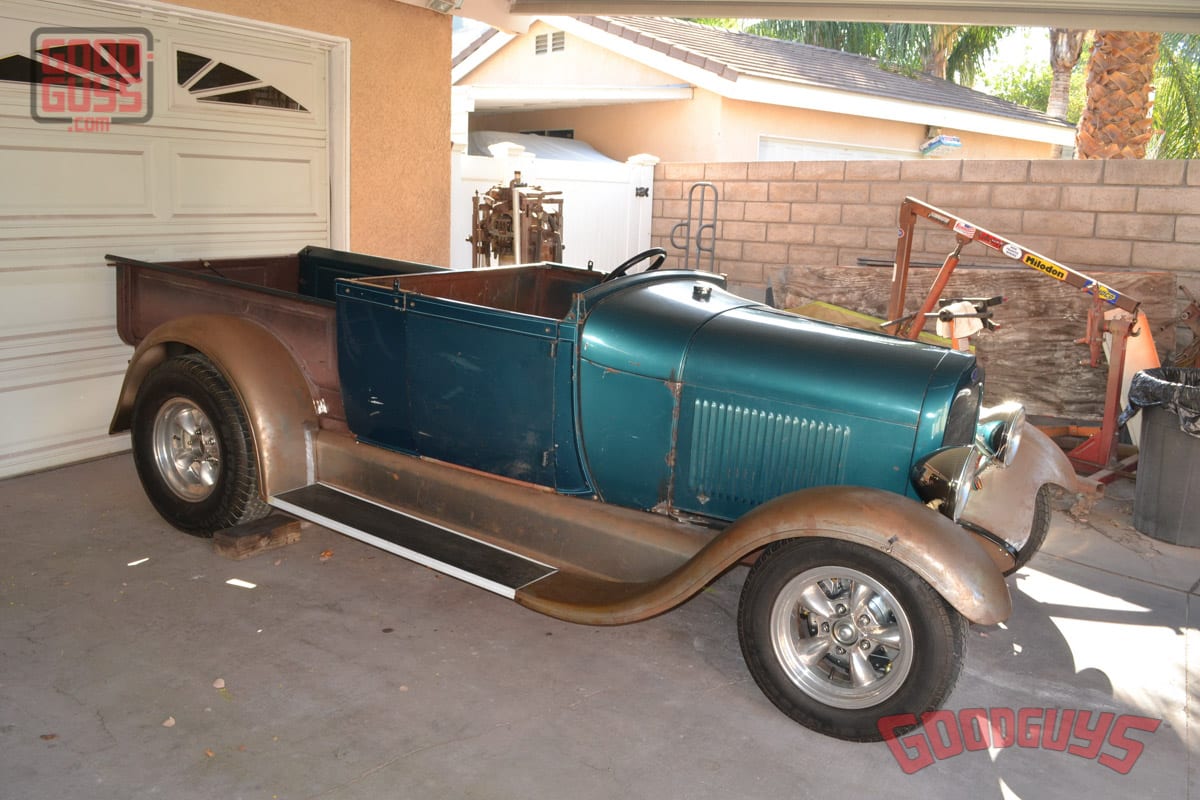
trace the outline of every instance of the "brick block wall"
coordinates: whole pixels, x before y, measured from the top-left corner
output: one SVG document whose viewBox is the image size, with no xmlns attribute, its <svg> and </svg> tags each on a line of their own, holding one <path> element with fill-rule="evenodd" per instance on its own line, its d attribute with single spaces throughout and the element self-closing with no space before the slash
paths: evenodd
<svg viewBox="0 0 1200 800">
<path fill-rule="evenodd" d="M 909 194 L 1075 268 L 1177 271 L 1183 284 L 1200 286 L 1200 161 L 995 161 L 893 161 L 717 163 L 666 163 L 656 166 L 652 244 L 666 247 L 672 256 L 666 266 L 682 266 L 682 252 L 670 245 L 670 229 L 686 217 L 688 189 L 697 181 L 714 182 L 719 193 L 716 233 L 716 271 L 727 273 L 732 287 L 746 293 L 761 292 L 786 267 L 853 265 L 861 258 L 893 260 L 896 242 L 896 215 L 901 200 Z M 953 246 L 953 234 L 920 220 L 914 235 L 913 260 L 941 262 Z M 963 250 L 963 262 L 1011 266 L 1012 262 L 975 243 Z"/>
</svg>

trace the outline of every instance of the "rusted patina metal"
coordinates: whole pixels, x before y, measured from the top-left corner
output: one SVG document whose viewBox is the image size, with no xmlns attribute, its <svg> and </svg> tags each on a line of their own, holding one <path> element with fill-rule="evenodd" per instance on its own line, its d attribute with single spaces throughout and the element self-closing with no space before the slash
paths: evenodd
<svg viewBox="0 0 1200 800">
<path fill-rule="evenodd" d="M 172 354 L 197 351 L 208 357 L 237 395 L 253 433 L 261 491 L 264 498 L 312 482 L 308 446 L 318 426 L 317 408 L 322 395 L 308 382 L 289 351 L 271 331 L 248 319 L 220 314 L 194 314 L 165 322 L 143 338 L 131 358 L 110 428 L 110 434 L 129 429 L 138 389 L 148 373 Z"/>
<path fill-rule="evenodd" d="M 123 342 L 135 347 L 164 324 L 190 314 L 216 314 L 222 319 L 251 319 L 271 332 L 284 346 L 314 387 L 315 395 L 325 402 L 321 424 L 345 430 L 345 418 L 337 372 L 334 304 L 298 295 L 297 259 L 293 256 L 207 261 L 179 262 L 163 265 L 133 263 L 113 258 L 117 273 L 117 298 L 118 332 Z"/>
<path fill-rule="evenodd" d="M 945 517 L 912 500 L 883 491 L 856 487 L 829 487 L 802 491 L 772 500 L 721 531 L 590 500 L 560 496 L 546 490 L 477 473 L 449 465 L 357 445 L 350 437 L 323 430 L 318 436 L 317 478 L 327 483 L 556 567 L 560 571 L 517 592 L 516 601 L 532 609 L 571 622 L 602 625 L 624 624 L 652 617 L 684 602 L 742 558 L 775 540 L 797 537 L 821 537 L 849 541 L 889 553 L 934 587 L 952 606 L 973 622 L 991 625 L 1006 618 L 1012 606 L 1003 577 L 977 540 Z"/>
<path fill-rule="evenodd" d="M 1059 485 L 1072 494 L 1095 495 L 1100 491 L 1099 483 L 1077 476 L 1069 460 L 1060 448 L 1041 430 L 1027 422 L 1024 426 L 1019 447 L 1013 464 L 1003 469 L 991 468 L 981 476 L 980 487 L 973 491 L 961 519 L 966 523 L 979 526 L 1004 539 L 1018 550 L 1028 541 L 1034 517 L 1037 491 L 1045 484 Z"/>
<path fill-rule="evenodd" d="M 734 523 L 679 569 L 654 581 L 637 584 L 599 581 L 564 570 L 517 593 L 516 601 L 537 611 L 572 621 L 593 624 L 622 624 L 651 617 L 684 602 L 747 554 L 774 541 L 798 537 L 843 540 L 884 551 L 929 583 L 948 603 L 974 623 L 993 624 L 1005 620 L 1011 611 L 1011 600 L 1004 579 L 987 553 L 961 527 L 914 501 L 874 489 L 858 487 L 833 487 L 801 491 L 772 500 Z"/>
</svg>

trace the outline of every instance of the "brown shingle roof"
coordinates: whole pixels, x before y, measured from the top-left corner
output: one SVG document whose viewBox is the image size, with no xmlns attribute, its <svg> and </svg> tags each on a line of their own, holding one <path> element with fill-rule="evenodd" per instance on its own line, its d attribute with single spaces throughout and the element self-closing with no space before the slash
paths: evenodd
<svg viewBox="0 0 1200 800">
<path fill-rule="evenodd" d="M 939 106 L 1045 124 L 1071 125 L 1044 113 L 926 74 L 908 76 L 886 70 L 873 58 L 794 42 L 732 31 L 671 18 L 619 16 L 606 17 L 582 16 L 577 20 L 690 64 L 701 67 L 729 80 L 745 75 L 817 87 Z"/>
</svg>

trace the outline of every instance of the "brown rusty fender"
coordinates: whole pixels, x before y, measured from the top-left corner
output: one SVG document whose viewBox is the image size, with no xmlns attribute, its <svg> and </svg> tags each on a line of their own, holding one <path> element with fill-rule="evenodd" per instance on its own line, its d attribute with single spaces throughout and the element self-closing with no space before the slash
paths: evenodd
<svg viewBox="0 0 1200 800">
<path fill-rule="evenodd" d="M 129 430 L 138 389 L 151 370 L 171 356 L 191 350 L 205 355 L 227 380 L 239 400 L 253 434 L 261 492 L 264 497 L 311 483 L 309 446 L 318 424 L 313 390 L 287 348 L 266 328 L 244 317 L 218 314 L 196 314 L 170 320 L 157 327 L 142 340 L 131 357 L 110 427 L 110 434 Z"/>
<path fill-rule="evenodd" d="M 973 491 L 962 515 L 963 522 L 981 527 L 1002 538 L 1019 550 L 1029 538 L 1035 510 L 1035 497 L 1041 487 L 1048 484 L 1059 485 L 1072 494 L 1098 495 L 1101 485 L 1078 476 L 1063 451 L 1047 435 L 1027 421 L 1022 432 L 1020 446 L 1012 464 L 1006 468 L 990 468 L 981 475 L 980 487 Z M 1011 560 L 1004 569 L 1012 567 Z"/>
<path fill-rule="evenodd" d="M 883 551 L 916 573 L 967 619 L 978 624 L 994 624 L 1004 621 L 1011 611 L 1011 599 L 1003 575 L 974 537 L 945 517 L 908 498 L 871 488 L 841 486 L 803 490 L 774 499 L 739 519 L 676 570 L 658 580 L 637 584 L 604 582 L 560 572 L 517 592 L 516 601 L 545 614 L 588 624 L 620 624 L 647 618 L 682 603 L 743 557 L 772 542 L 790 538 L 818 537 L 847 541 Z"/>
<path fill-rule="evenodd" d="M 319 428 L 315 393 L 288 350 L 268 329 L 242 317 L 202 313 L 168 321 L 148 334 L 133 354 L 110 430 L 128 430 L 138 389 L 149 371 L 172 355 L 193 350 L 208 356 L 236 393 L 252 430 L 264 500 L 317 481 L 555 567 L 556 572 L 516 591 L 514 599 L 528 608 L 571 622 L 602 625 L 631 623 L 660 614 L 686 601 L 730 567 L 771 542 L 794 537 L 818 537 L 845 540 L 888 553 L 923 579 L 968 620 L 985 625 L 1005 620 L 1012 606 L 1001 570 L 972 534 L 915 500 L 879 490 L 857 487 L 825 487 L 795 492 L 766 503 L 720 531 L 588 499 L 558 495 L 546 489 L 358 443 L 350 433 Z"/>
<path fill-rule="evenodd" d="M 722 531 L 680 522 L 663 515 L 632 510 L 588 499 L 558 495 L 546 489 L 356 443 L 352 436 L 322 429 L 317 438 L 317 478 L 324 483 L 554 567 L 558 572 L 517 590 L 514 599 L 522 605 L 557 618 L 584 624 L 615 625 L 646 619 L 680 605 L 744 557 L 774 541 L 795 537 L 823 537 L 849 541 L 886 552 L 914 571 L 969 620 L 985 625 L 1007 619 L 1012 603 L 1001 571 L 971 533 L 915 500 L 876 489 L 841 486 L 803 490 L 776 499 L 752 511 Z"/>
</svg>

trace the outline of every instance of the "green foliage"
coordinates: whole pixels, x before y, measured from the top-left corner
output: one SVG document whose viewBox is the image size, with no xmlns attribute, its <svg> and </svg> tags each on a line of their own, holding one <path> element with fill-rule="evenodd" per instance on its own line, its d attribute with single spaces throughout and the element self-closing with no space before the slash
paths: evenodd
<svg viewBox="0 0 1200 800">
<path fill-rule="evenodd" d="M 1161 132 L 1151 142 L 1148 148 L 1148 157 L 1160 159 L 1177 159 L 1200 158 L 1200 35 L 1164 34 L 1155 75 L 1156 94 L 1153 111 L 1155 128 Z"/>
<path fill-rule="evenodd" d="M 742 26 L 743 20 L 735 18 L 680 18 L 689 22 L 735 31 L 742 31 Z"/>
<path fill-rule="evenodd" d="M 759 21 L 747 28 L 747 32 L 768 37 L 798 41 L 817 46 L 870 56 L 876 56 L 884 51 L 887 25 L 879 23 L 856 23 L 778 19 Z"/>
<path fill-rule="evenodd" d="M 1013 27 L 1001 27 L 967 26 L 956 29 L 947 64 L 947 77 L 963 85 L 972 85 L 987 57 L 993 52 L 1002 38 L 1012 31 Z"/>
<path fill-rule="evenodd" d="M 1052 73 L 1050 64 L 1036 65 L 1024 63 L 1012 67 L 994 76 L 984 76 L 983 83 L 986 92 L 1002 99 L 1035 109 L 1045 111 L 1048 106 Z"/>
<path fill-rule="evenodd" d="M 937 72 L 944 64 L 946 77 L 961 83 L 969 84 L 998 40 L 1012 28 L 844 22 L 823 22 L 803 20 L 762 20 L 746 28 L 747 32 L 875 57 L 885 69 L 911 75 L 923 72 Z"/>
<path fill-rule="evenodd" d="M 999 98 L 1041 111 L 1047 110 L 1053 71 L 1049 64 L 1034 65 L 1026 63 L 1014 66 L 994 76 L 982 77 L 983 90 Z M 1086 98 L 1086 71 L 1087 59 L 1085 54 L 1072 72 L 1069 93 L 1067 120 L 1073 124 L 1078 124 Z"/>
</svg>

